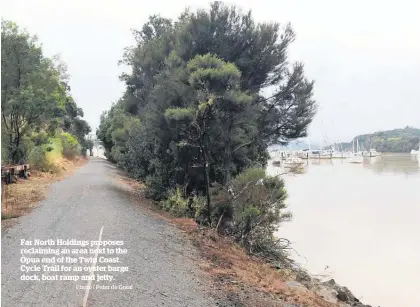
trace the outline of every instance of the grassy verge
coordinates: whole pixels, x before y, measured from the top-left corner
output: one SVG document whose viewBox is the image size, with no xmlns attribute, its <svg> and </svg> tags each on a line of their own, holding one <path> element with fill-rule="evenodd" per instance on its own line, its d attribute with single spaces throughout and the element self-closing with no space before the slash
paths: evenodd
<svg viewBox="0 0 420 307">
<path fill-rule="evenodd" d="M 13 220 L 18 217 L 23 215 L 29 213 L 36 204 L 45 197 L 47 190 L 51 183 L 61 180 L 86 163 L 88 159 L 81 157 L 77 157 L 72 160 L 61 159 L 63 160 L 56 166 L 57 172 L 53 173 L 49 173 L 33 170 L 31 170 L 31 176 L 27 179 L 19 178 L 17 182 L 9 185 L 4 185 L 5 200 L 2 204 L 1 210 L 2 230 L 6 229 L 13 224 Z"/>
<path fill-rule="evenodd" d="M 311 277 L 304 271 L 286 269 L 269 264 L 258 258 L 247 255 L 242 248 L 229 238 L 220 235 L 213 229 L 198 226 L 192 218 L 175 218 L 167 212 L 162 210 L 150 200 L 144 197 L 144 185 L 120 174 L 118 180 L 129 188 L 132 194 L 131 198 L 138 206 L 148 209 L 152 215 L 164 219 L 169 223 L 179 228 L 192 242 L 200 252 L 200 259 L 197 259 L 199 267 L 207 274 L 212 283 L 212 294 L 222 302 L 219 306 L 241 306 L 245 307 L 264 306 L 269 307 L 273 306 L 296 307 L 302 306 L 321 307 L 346 306 L 366 306 L 361 303 L 355 302 L 353 297 L 348 299 L 347 304 L 337 299 L 338 292 L 344 289 L 351 295 L 350 291 L 335 284 L 334 280 L 324 283 Z"/>
</svg>

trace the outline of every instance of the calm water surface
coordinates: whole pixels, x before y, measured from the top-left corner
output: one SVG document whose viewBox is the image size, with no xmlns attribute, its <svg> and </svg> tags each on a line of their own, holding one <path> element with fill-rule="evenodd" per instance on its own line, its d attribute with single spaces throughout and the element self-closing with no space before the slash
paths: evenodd
<svg viewBox="0 0 420 307">
<path fill-rule="evenodd" d="M 300 255 L 294 258 L 314 274 L 325 275 L 350 288 L 364 303 L 384 307 L 411 307 L 420 306 L 420 210 L 420 159 L 410 155 L 385 154 L 380 157 L 365 160 L 363 164 L 351 164 L 342 160 L 309 161 L 304 174 L 284 176 L 289 196 L 288 205 L 294 216 L 293 221 L 282 226 L 277 235 L 290 239 Z M 269 165 L 267 172 L 273 176 L 282 172 L 279 168 Z"/>
</svg>

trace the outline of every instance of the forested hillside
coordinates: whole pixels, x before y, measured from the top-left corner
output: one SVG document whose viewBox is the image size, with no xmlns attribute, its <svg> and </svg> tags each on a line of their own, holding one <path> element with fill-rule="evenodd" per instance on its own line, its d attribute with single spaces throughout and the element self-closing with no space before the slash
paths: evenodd
<svg viewBox="0 0 420 307">
<path fill-rule="evenodd" d="M 418 150 L 420 139 L 420 129 L 409 127 L 402 129 L 397 129 L 385 131 L 381 131 L 370 134 L 360 135 L 354 138 L 355 142 L 358 138 L 360 144 L 362 144 L 365 149 L 373 148 L 380 152 L 409 152 L 413 149 Z M 350 150 L 352 146 L 352 141 L 348 143 L 344 143 L 342 146 Z"/>
<path fill-rule="evenodd" d="M 291 26 L 272 23 L 256 23 L 250 13 L 241 13 L 238 9 L 214 2 L 209 9 L 196 12 L 185 11 L 176 21 L 153 15 L 142 28 L 133 32 L 138 44 L 124 55 L 123 62 L 131 67 L 131 73 L 121 76 L 126 85 L 126 93 L 102 116 L 97 135 L 103 141 L 107 157 L 133 177 L 147 183 L 149 196 L 160 201 L 163 208 L 178 214 L 196 216 L 198 221 L 219 226 L 230 225 L 230 231 L 253 252 L 263 253 L 263 246 L 278 246 L 271 234 L 281 221 L 290 217 L 283 211 L 286 194 L 280 178 L 267 178 L 263 169 L 268 158 L 267 146 L 273 143 L 283 142 L 305 136 L 307 127 L 315 114 L 316 106 L 312 98 L 313 82 L 306 79 L 302 63 L 288 63 L 288 49 L 295 37 Z M 261 89 L 273 89 L 270 97 L 261 96 Z M 256 239 L 260 244 L 258 250 L 246 245 Z"/>
<path fill-rule="evenodd" d="M 83 110 L 77 106 L 71 95 L 66 65 L 58 58 L 49 58 L 44 56 L 36 37 L 30 34 L 11 21 L 2 20 L 1 27 L 1 94 L 2 164 L 23 162 L 30 163 L 32 167 L 50 171 L 55 161 L 63 156 L 70 159 L 84 152 L 89 145 L 84 136 L 92 130 L 83 118 Z"/>
</svg>

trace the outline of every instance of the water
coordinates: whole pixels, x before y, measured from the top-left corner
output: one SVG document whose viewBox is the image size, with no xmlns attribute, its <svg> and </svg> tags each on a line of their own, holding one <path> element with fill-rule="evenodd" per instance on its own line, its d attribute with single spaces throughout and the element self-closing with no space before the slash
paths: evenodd
<svg viewBox="0 0 420 307">
<path fill-rule="evenodd" d="M 295 259 L 302 264 L 313 274 L 325 275 L 346 286 L 365 303 L 383 307 L 409 307 L 420 306 L 420 246 L 420 159 L 414 156 L 399 154 L 387 154 L 377 158 L 365 159 L 364 164 L 353 164 L 340 160 L 309 161 L 304 174 L 284 176 L 289 195 L 288 202 L 289 208 L 294 215 L 293 221 L 282 226 L 277 234 L 294 242 L 294 247 L 301 256 L 296 255 Z M 279 174 L 282 170 L 270 164 L 266 172 L 273 175 Z"/>
</svg>

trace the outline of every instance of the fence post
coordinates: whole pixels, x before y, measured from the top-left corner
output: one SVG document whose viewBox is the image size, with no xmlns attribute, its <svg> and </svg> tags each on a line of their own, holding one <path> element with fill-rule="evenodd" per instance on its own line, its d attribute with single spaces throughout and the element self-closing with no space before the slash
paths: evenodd
<svg viewBox="0 0 420 307">
<path fill-rule="evenodd" d="M 5 196 L 5 181 L 6 177 L 1 177 L 1 201 L 2 207 L 4 203 L 5 204 L 5 208 L 7 211 L 7 204 Z"/>
</svg>

